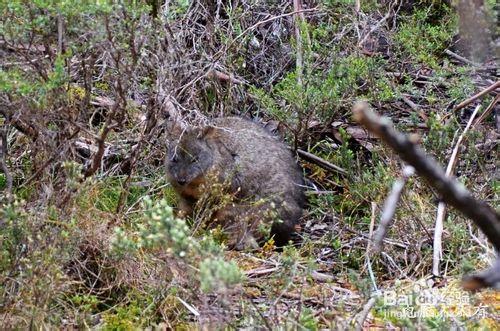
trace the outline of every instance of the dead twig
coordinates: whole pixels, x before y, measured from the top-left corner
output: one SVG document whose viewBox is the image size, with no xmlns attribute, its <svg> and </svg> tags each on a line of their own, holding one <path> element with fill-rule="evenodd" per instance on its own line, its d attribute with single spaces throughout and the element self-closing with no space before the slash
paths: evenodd
<svg viewBox="0 0 500 331">
<path fill-rule="evenodd" d="M 361 40 L 358 44 L 359 47 L 362 47 L 363 45 L 372 33 L 379 29 L 391 16 L 393 13 L 393 5 L 391 2 L 391 4 L 388 11 L 381 20 L 379 20 Z M 396 1 L 396 3 L 397 5 L 398 1 Z"/>
<path fill-rule="evenodd" d="M 365 255 L 365 260 L 368 270 L 370 278 L 372 282 L 374 292 L 377 293 L 379 292 L 376 282 L 376 280 L 373 271 L 372 264 L 370 259 L 371 245 L 373 237 L 373 231 L 376 217 L 376 213 L 377 205 L 375 202 L 371 202 L 371 218 L 369 232 L 369 238 L 370 240 L 368 241 L 366 250 Z"/>
<path fill-rule="evenodd" d="M 347 175 L 347 171 L 342 168 L 335 165 L 313 154 L 300 149 L 297 149 L 297 154 L 303 159 L 310 162 L 315 164 L 324 169 L 329 171 L 336 172 L 344 176 Z"/>
<path fill-rule="evenodd" d="M 451 51 L 447 49 L 443 52 L 448 55 L 464 63 L 469 64 L 476 67 L 481 67 L 481 65 L 470 60 Z"/>
<path fill-rule="evenodd" d="M 500 94 L 498 94 L 492 101 L 485 110 L 473 124 L 474 129 L 477 125 L 478 125 L 482 123 L 485 118 L 492 112 L 498 102 L 500 98 Z"/>
<path fill-rule="evenodd" d="M 245 275 L 250 278 L 259 277 L 257 276 L 268 275 L 280 269 L 277 267 L 273 267 L 271 268 L 259 268 L 246 271 L 245 270 Z"/>
<path fill-rule="evenodd" d="M 364 329 L 363 326 L 364 323 L 367 318 L 370 311 L 372 309 L 376 302 L 376 297 L 371 297 L 364 306 L 363 309 L 356 320 L 356 326 L 355 331 L 360 331 Z"/>
<path fill-rule="evenodd" d="M 232 44 L 249 32 L 255 29 L 261 25 L 265 24 L 272 21 L 299 13 L 314 12 L 318 10 L 318 8 L 311 8 L 309 9 L 305 9 L 295 10 L 292 12 L 287 13 L 271 17 L 267 19 L 258 22 L 246 29 L 242 32 L 235 38 L 232 41 L 230 45 Z"/>
<path fill-rule="evenodd" d="M 376 252 L 380 252 L 383 242 L 395 213 L 397 205 L 399 201 L 404 187 L 408 180 L 414 173 L 415 169 L 411 166 L 405 166 L 403 169 L 403 173 L 402 177 L 395 181 L 393 185 L 392 189 L 388 196 L 386 200 L 382 211 L 380 223 L 375 234 L 374 239 L 373 250 Z"/>
<path fill-rule="evenodd" d="M 105 150 L 105 141 L 109 133 L 118 125 L 114 124 L 109 126 L 107 122 L 102 130 L 102 131 L 97 140 L 98 149 L 93 158 L 92 161 L 84 172 L 84 177 L 87 178 L 93 175 L 100 167 Z"/>
<path fill-rule="evenodd" d="M 454 110 L 456 111 L 463 108 L 473 102 L 477 99 L 499 88 L 500 88 L 500 81 L 497 81 L 497 82 L 491 85 L 485 89 L 471 97 L 465 100 L 456 106 Z"/>
<path fill-rule="evenodd" d="M 405 135 L 395 130 L 389 119 L 381 117 L 377 114 L 370 110 L 368 104 L 364 103 L 358 103 L 353 107 L 354 119 L 378 136 L 388 145 L 406 162 L 414 167 L 417 173 L 421 176 L 441 195 L 445 202 L 451 205 L 475 222 L 492 243 L 497 250 L 500 250 L 500 216 L 494 209 L 484 202 L 477 200 L 456 180 L 446 176 L 445 171 L 439 166 L 435 160 L 430 157 L 419 147 Z"/>
<path fill-rule="evenodd" d="M 434 276 L 440 276 L 440 264 L 442 253 L 442 245 L 441 241 L 443 229 L 443 224 L 446 212 L 446 204 L 441 201 L 438 205 L 434 232 L 433 251 L 433 266 L 432 271 Z M 466 126 L 464 130 L 457 140 L 448 164 L 446 170 L 445 174 L 448 178 L 453 172 L 453 170 L 456 164 L 459 148 L 473 121 L 481 106 L 479 104 L 476 108 L 469 119 Z"/>
</svg>

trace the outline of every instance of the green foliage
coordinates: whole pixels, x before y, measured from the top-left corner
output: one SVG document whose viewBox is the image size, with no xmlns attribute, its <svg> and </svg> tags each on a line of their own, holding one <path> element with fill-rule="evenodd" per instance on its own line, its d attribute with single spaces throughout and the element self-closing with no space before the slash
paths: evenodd
<svg viewBox="0 0 500 331">
<path fill-rule="evenodd" d="M 7 181 L 5 176 L 2 172 L 2 174 L 0 174 L 0 190 L 4 190 L 7 184 Z"/>
<path fill-rule="evenodd" d="M 211 237 L 204 237 L 198 242 L 191 236 L 190 230 L 185 221 L 174 217 L 172 209 L 164 199 L 154 203 L 148 196 L 144 200 L 144 214 L 143 223 L 137 225 L 139 230 L 136 239 L 132 238 L 121 228 L 115 228 L 115 236 L 112 242 L 115 251 L 120 254 L 141 249 L 156 249 L 160 247 L 165 251 L 171 253 L 180 258 L 184 258 L 190 261 L 198 256 L 205 257 L 199 266 L 200 289 L 205 292 L 223 291 L 240 283 L 243 277 L 237 265 L 232 261 L 227 262 L 219 256 L 222 252 L 220 247 Z"/>
<path fill-rule="evenodd" d="M 475 87 L 473 82 L 469 75 L 464 73 L 460 74 L 460 70 L 458 75 L 449 78 L 448 81 L 450 85 L 448 92 L 451 98 L 455 100 L 462 100 L 468 98 L 474 91 Z"/>
<path fill-rule="evenodd" d="M 403 54 L 409 56 L 416 61 L 424 64 L 432 68 L 438 68 L 439 56 L 446 48 L 450 42 L 456 29 L 456 19 L 449 9 L 446 12 L 447 14 L 437 22 L 431 22 L 432 14 L 429 10 L 420 10 L 415 10 L 414 14 L 401 24 L 398 30 L 395 38 L 402 50 Z"/>
<path fill-rule="evenodd" d="M 238 284 L 243 280 L 243 276 L 240 270 L 234 261 L 225 261 L 221 258 L 207 258 L 201 262 L 199 267 L 200 271 L 200 287 L 203 292 L 221 291 L 233 287 Z"/>
<path fill-rule="evenodd" d="M 97 296 L 88 294 L 76 294 L 70 298 L 70 300 L 77 308 L 82 310 L 83 312 L 92 313 L 97 311 L 97 308 L 101 302 L 99 298 Z"/>
<path fill-rule="evenodd" d="M 41 79 L 37 79 L 32 76 L 25 73 L 21 72 L 16 68 L 9 70 L 0 70 L 0 91 L 23 97 L 33 97 L 39 106 L 43 106 L 47 100 L 47 96 L 61 88 L 67 82 L 68 78 L 65 72 L 64 61 L 64 56 L 58 56 L 55 61 L 52 71 L 48 73 L 46 80 Z"/>
<path fill-rule="evenodd" d="M 427 125 L 429 130 L 426 136 L 424 137 L 423 142 L 424 147 L 435 156 L 438 160 L 442 161 L 446 156 L 446 154 L 456 134 L 457 124 L 455 121 L 450 121 L 452 122 L 446 124 L 440 119 L 440 115 L 436 113 L 431 113 L 428 118 Z"/>
<path fill-rule="evenodd" d="M 143 223 L 136 225 L 139 229 L 137 240 L 128 237 L 122 228 L 115 228 L 115 237 L 112 243 L 116 251 L 120 253 L 143 248 L 156 248 L 162 246 L 168 251 L 180 257 L 184 257 L 191 251 L 196 248 L 197 244 L 190 235 L 189 228 L 185 221 L 174 217 L 172 209 L 164 199 L 154 203 L 151 198 L 147 197 L 143 199 L 144 207 L 144 214 Z"/>
<path fill-rule="evenodd" d="M 95 206 L 99 210 L 107 212 L 112 212 L 116 211 L 118 204 L 122 188 L 121 185 L 121 180 L 118 178 L 112 178 L 105 180 L 101 183 L 94 200 Z"/>
<path fill-rule="evenodd" d="M 307 307 L 304 307 L 301 312 L 300 316 L 299 317 L 299 323 L 304 329 L 314 331 L 319 329 L 318 323 L 319 325 L 318 319 L 319 318 L 315 317 L 314 312 L 311 308 Z"/>
<path fill-rule="evenodd" d="M 374 57 L 367 57 L 356 55 L 350 55 L 346 57 L 334 57 L 330 68 L 326 71 L 306 68 L 302 85 L 298 85 L 297 72 L 290 72 L 274 86 L 271 92 L 267 93 L 261 89 L 253 88 L 252 94 L 261 107 L 272 117 L 287 122 L 293 126 L 302 118 L 302 113 L 314 112 L 320 119 L 325 120 L 341 116 L 337 109 L 345 109 L 347 99 L 362 98 L 370 100 L 383 101 L 391 100 L 395 97 L 395 93 L 387 80 L 383 75 L 381 68 L 385 63 L 382 59 Z M 365 86 L 367 82 L 371 85 L 369 89 Z M 284 102 L 287 107 L 279 107 Z"/>
<path fill-rule="evenodd" d="M 123 305 L 119 305 L 113 308 L 109 311 L 103 314 L 104 325 L 103 326 L 103 330 L 136 330 L 150 324 L 152 316 L 155 316 L 151 310 L 154 308 L 153 302 L 153 298 L 149 295 L 137 292 L 132 290 L 127 294 L 127 303 Z"/>
</svg>

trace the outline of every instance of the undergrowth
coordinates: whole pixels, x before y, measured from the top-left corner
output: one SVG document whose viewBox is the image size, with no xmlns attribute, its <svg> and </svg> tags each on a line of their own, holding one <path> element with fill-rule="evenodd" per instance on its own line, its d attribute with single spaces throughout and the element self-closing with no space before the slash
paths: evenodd
<svg viewBox="0 0 500 331">
<path fill-rule="evenodd" d="M 367 246 L 392 183 L 401 175 L 402 162 L 350 118 L 354 101 L 364 98 L 385 115 L 390 116 L 399 129 L 417 137 L 424 149 L 444 166 L 475 105 L 454 112 L 452 107 L 474 93 L 491 75 L 445 57 L 444 50 L 453 49 L 457 31 L 457 13 L 444 2 L 421 1 L 412 8 L 399 8 L 377 1 L 362 1 L 359 14 L 354 12 L 354 1 L 322 1 L 296 23 L 293 15 L 278 16 L 294 10 L 289 4 L 244 1 L 237 3 L 176 1 L 160 7 L 158 1 L 126 3 L 96 2 L 9 1 L 1 3 L 0 40 L 0 101 L 2 153 L 0 228 L 0 310 L 5 328 L 92 328 L 108 330 L 128 330 L 155 327 L 189 329 L 201 326 L 206 328 L 309 329 L 353 327 L 363 304 L 370 298 L 375 286 L 410 297 L 415 295 L 413 286 L 431 273 L 433 227 L 438 196 L 416 176 L 409 179 L 385 242 L 383 254 L 367 263 Z M 258 250 L 247 252 L 227 251 L 222 232 L 194 227 L 195 220 L 176 217 L 177 196 L 165 180 L 163 164 L 167 130 L 164 119 L 173 108 L 188 122 L 197 123 L 208 117 L 233 114 L 263 119 L 295 149 L 302 149 L 346 170 L 342 175 L 311 162 L 301 161 L 308 184 L 308 205 L 295 243 L 278 251 L 271 240 Z M 489 135 L 493 122 L 488 118 L 466 136 L 454 174 L 476 195 L 498 208 L 500 185 L 494 171 L 496 142 Z M 456 280 L 467 272 L 485 267 L 494 252 L 474 227 L 452 209 L 445 220 L 444 247 L 441 267 L 451 283 L 438 291 L 459 291 Z M 406 302 L 401 309 L 378 298 L 371 313 L 372 326 L 440 329 L 452 327 L 489 326 L 493 318 L 435 315 L 423 319 L 398 313 L 403 309 L 418 309 L 418 301 Z M 484 110 L 493 99 L 488 96 L 479 102 Z M 388 20 L 377 26 L 387 11 L 393 11 Z M 489 301 L 487 294 L 475 298 L 484 303 Z M 296 67 L 298 55 L 303 67 Z M 405 98 L 417 105 L 411 108 Z"/>
</svg>

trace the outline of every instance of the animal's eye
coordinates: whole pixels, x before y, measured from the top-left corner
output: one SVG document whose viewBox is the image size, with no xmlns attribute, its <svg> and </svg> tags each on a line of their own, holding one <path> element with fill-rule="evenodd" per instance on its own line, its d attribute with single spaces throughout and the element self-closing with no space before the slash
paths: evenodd
<svg viewBox="0 0 500 331">
<path fill-rule="evenodd" d="M 178 158 L 177 154 L 174 154 L 170 159 L 170 160 L 172 163 L 176 163 L 178 162 Z"/>
</svg>

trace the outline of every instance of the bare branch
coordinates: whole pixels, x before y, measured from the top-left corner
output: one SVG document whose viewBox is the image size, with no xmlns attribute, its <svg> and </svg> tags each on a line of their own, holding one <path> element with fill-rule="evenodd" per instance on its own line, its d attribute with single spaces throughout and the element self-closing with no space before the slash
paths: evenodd
<svg viewBox="0 0 500 331">
<path fill-rule="evenodd" d="M 404 161 L 413 166 L 419 175 L 426 179 L 429 185 L 433 187 L 442 197 L 446 203 L 450 204 L 476 223 L 476 224 L 483 232 L 493 244 L 496 249 L 500 251 L 500 216 L 494 209 L 484 202 L 477 200 L 455 179 L 446 176 L 445 172 L 438 164 L 435 160 L 430 157 L 419 147 L 414 143 L 405 135 L 395 130 L 389 119 L 381 117 L 377 114 L 370 110 L 367 103 L 358 103 L 353 107 L 353 111 L 355 119 L 373 133 L 378 136 L 397 153 Z"/>
<path fill-rule="evenodd" d="M 470 60 L 453 52 L 448 49 L 447 48 L 444 52 L 448 55 L 464 63 L 469 64 L 476 67 L 481 67 L 481 65 Z"/>
<path fill-rule="evenodd" d="M 324 169 L 329 171 L 336 172 L 344 176 L 347 175 L 347 171 L 342 168 L 331 163 L 313 154 L 300 149 L 299 150 L 298 148 L 297 153 L 301 158 L 305 160 L 313 163 Z"/>
<path fill-rule="evenodd" d="M 364 323 L 369 314 L 369 313 L 375 304 L 376 302 L 376 298 L 372 296 L 363 307 L 363 309 L 356 320 L 356 326 L 355 331 L 360 331 L 364 329 L 363 326 Z"/>
<path fill-rule="evenodd" d="M 475 127 L 481 123 L 493 110 L 498 102 L 500 98 L 500 94 L 498 94 L 492 101 L 485 110 L 480 116 L 473 124 L 473 127 Z"/>
<path fill-rule="evenodd" d="M 455 111 L 460 109 L 475 101 L 477 99 L 499 88 L 500 88 L 500 81 L 497 81 L 497 82 L 491 85 L 487 88 L 478 93 L 471 97 L 465 100 L 455 107 Z"/>
<path fill-rule="evenodd" d="M 374 239 L 374 245 L 373 247 L 374 251 L 378 252 L 381 250 L 382 244 L 395 213 L 397 205 L 399 201 L 404 187 L 409 178 L 413 175 L 415 170 L 412 166 L 405 166 L 403 170 L 403 176 L 394 182 L 392 189 L 385 202 L 382 212 L 380 223 L 375 234 Z"/>
</svg>

